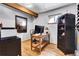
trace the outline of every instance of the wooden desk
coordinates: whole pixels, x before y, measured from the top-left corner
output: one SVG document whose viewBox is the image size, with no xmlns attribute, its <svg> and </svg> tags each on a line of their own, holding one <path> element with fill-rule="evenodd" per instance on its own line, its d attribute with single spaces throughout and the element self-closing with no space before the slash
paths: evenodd
<svg viewBox="0 0 79 59">
<path fill-rule="evenodd" d="M 49 37 L 47 41 L 44 40 L 44 38 L 48 37 L 48 34 L 41 35 L 37 34 L 33 34 L 31 37 L 31 50 L 36 49 L 36 50 L 39 49 L 41 53 L 42 49 L 43 48 L 49 43 Z M 37 41 L 36 45 L 33 41 L 33 39 L 37 40 Z"/>
</svg>

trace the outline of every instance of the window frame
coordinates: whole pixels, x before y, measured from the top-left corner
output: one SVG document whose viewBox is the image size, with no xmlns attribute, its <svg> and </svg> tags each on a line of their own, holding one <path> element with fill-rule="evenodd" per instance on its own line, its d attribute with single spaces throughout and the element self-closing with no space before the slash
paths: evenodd
<svg viewBox="0 0 79 59">
<path fill-rule="evenodd" d="M 56 20 L 55 18 L 58 14 L 58 17 L 62 14 L 60 13 L 51 15 L 48 16 L 49 18 L 48 24 L 52 24 L 57 24 L 58 22 L 57 18 Z M 52 17 L 54 17 L 54 21 L 53 23 L 52 22 L 50 23 L 49 22 Z"/>
</svg>

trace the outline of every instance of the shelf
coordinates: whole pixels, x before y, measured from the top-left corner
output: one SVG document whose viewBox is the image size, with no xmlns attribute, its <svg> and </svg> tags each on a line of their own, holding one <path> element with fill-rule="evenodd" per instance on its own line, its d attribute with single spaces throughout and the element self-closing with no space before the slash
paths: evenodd
<svg viewBox="0 0 79 59">
<path fill-rule="evenodd" d="M 61 28 L 57 30 L 61 30 L 64 31 L 66 29 L 64 28 Z"/>
<path fill-rule="evenodd" d="M 45 35 L 36 34 L 32 35 L 32 38 L 36 38 L 37 39 L 46 37 L 48 35 Z"/>
<path fill-rule="evenodd" d="M 41 42 L 43 43 L 38 43 L 36 44 L 32 43 L 32 47 L 35 48 L 37 47 L 40 48 L 40 44 L 41 44 L 41 48 L 43 48 L 46 44 L 47 46 L 48 42 Z"/>
<path fill-rule="evenodd" d="M 63 26 L 62 25 L 64 26 L 64 24 L 59 24 L 59 26 Z"/>
<path fill-rule="evenodd" d="M 64 24 L 58 24 L 59 27 L 64 27 L 66 25 Z"/>
<path fill-rule="evenodd" d="M 58 29 L 60 31 L 64 31 L 66 30 Z"/>
<path fill-rule="evenodd" d="M 47 46 L 48 42 L 44 42 L 41 44 L 41 48 L 43 48 L 46 44 Z"/>
<path fill-rule="evenodd" d="M 33 43 L 32 42 L 32 47 L 36 48 L 36 47 L 40 45 L 40 43 L 35 44 Z"/>
</svg>

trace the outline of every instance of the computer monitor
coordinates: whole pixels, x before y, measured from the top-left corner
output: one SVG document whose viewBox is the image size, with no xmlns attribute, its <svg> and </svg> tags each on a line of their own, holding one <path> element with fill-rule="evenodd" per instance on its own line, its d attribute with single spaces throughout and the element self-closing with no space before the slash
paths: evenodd
<svg viewBox="0 0 79 59">
<path fill-rule="evenodd" d="M 35 33 L 40 33 L 41 35 L 44 31 L 44 26 L 35 25 Z"/>
</svg>

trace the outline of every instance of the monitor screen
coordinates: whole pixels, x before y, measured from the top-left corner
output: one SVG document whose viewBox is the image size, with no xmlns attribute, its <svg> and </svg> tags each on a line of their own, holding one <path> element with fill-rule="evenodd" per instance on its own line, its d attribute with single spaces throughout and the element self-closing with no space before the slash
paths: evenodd
<svg viewBox="0 0 79 59">
<path fill-rule="evenodd" d="M 44 26 L 35 25 L 35 33 L 43 33 L 44 31 Z"/>
</svg>

